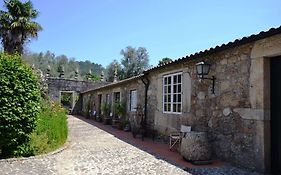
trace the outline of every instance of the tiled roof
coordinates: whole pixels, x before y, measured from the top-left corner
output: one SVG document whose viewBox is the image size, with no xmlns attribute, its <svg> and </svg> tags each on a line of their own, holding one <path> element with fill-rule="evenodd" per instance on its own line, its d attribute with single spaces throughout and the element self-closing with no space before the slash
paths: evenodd
<svg viewBox="0 0 281 175">
<path fill-rule="evenodd" d="M 281 26 L 277 27 L 279 28 L 272 28 L 267 31 L 263 31 L 257 34 L 254 34 L 250 36 L 241 38 L 242 39 L 237 39 L 233 41 L 226 44 L 219 45 L 213 48 L 214 47 L 199 52 L 193 53 L 195 54 L 188 55 L 185 57 L 179 58 L 175 60 L 168 63 L 156 66 L 144 71 L 144 73 L 147 73 L 151 71 L 160 69 L 165 66 L 168 65 L 174 64 L 186 61 L 188 59 L 193 59 L 217 52 L 228 49 L 234 47 L 238 46 L 252 42 L 281 33 Z"/>
<path fill-rule="evenodd" d="M 187 61 L 188 60 L 196 59 L 203 56 L 221 51 L 238 46 L 252 42 L 281 33 L 281 26 L 277 27 L 279 28 L 271 28 L 271 29 L 267 31 L 263 31 L 257 34 L 254 34 L 250 36 L 241 38 L 242 39 L 237 39 L 233 41 L 226 44 L 219 45 L 215 47 L 210 48 L 203 51 L 197 52 L 193 54 L 189 55 L 185 57 L 179 58 L 173 61 L 156 66 L 144 71 L 144 74 L 142 74 L 123 80 L 116 82 L 111 83 L 94 89 L 83 92 L 81 94 L 86 93 L 95 90 L 97 90 L 117 85 L 133 80 L 137 79 L 150 72 L 156 70 L 160 69 L 167 65 L 171 65 Z"/>
<path fill-rule="evenodd" d="M 82 94 L 87 93 L 92 91 L 101 89 L 105 88 L 110 87 L 124 83 L 134 80 L 135 80 L 142 77 L 144 75 L 142 74 L 132 77 L 122 80 L 115 82 L 110 83 L 96 88 L 95 89 L 91 89 L 83 92 L 80 93 Z"/>
</svg>

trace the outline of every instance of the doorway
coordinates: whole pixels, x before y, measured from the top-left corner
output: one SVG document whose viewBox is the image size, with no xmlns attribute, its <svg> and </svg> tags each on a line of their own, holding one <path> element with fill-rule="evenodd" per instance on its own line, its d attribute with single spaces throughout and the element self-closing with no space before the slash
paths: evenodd
<svg viewBox="0 0 281 175">
<path fill-rule="evenodd" d="M 270 120 L 271 128 L 271 170 L 273 174 L 277 174 L 281 172 L 281 56 L 277 57 L 275 57 L 271 59 L 270 64 L 270 94 L 271 104 L 270 102 L 271 112 L 271 122 Z"/>
<path fill-rule="evenodd" d="M 75 91 L 60 91 L 60 102 L 63 107 L 68 110 L 69 113 L 72 113 L 73 107 L 74 109 L 75 103 L 76 103 L 78 99 L 74 97 L 77 97 L 75 93 Z"/>
<path fill-rule="evenodd" d="M 101 111 L 102 101 L 102 94 L 98 94 L 98 114 L 101 115 Z"/>
</svg>

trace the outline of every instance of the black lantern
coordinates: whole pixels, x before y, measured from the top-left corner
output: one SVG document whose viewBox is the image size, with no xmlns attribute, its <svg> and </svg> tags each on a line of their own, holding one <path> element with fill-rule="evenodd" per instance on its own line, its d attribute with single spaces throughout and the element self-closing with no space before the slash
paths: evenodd
<svg viewBox="0 0 281 175">
<path fill-rule="evenodd" d="M 205 79 L 212 80 L 212 93 L 214 94 L 215 79 L 216 79 L 213 75 L 212 78 L 204 77 L 209 74 L 211 64 L 210 66 L 210 64 L 205 62 L 206 61 L 202 61 L 196 64 L 196 72 L 200 79 Z"/>
</svg>

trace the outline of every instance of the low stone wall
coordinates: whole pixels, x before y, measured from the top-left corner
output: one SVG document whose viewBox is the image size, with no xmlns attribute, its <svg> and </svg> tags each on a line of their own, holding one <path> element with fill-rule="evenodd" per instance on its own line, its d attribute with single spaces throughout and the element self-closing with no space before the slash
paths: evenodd
<svg viewBox="0 0 281 175">
<path fill-rule="evenodd" d="M 101 82 L 85 81 L 70 79 L 53 77 L 49 77 L 47 78 L 48 90 L 48 96 L 54 101 L 60 101 L 60 98 L 61 92 L 72 92 L 74 93 L 73 97 L 74 99 L 73 100 L 72 113 L 75 114 L 81 113 L 82 108 L 83 108 L 82 104 L 83 100 L 81 96 L 79 96 L 80 93 L 89 90 L 108 84 L 108 82 Z"/>
<path fill-rule="evenodd" d="M 63 91 L 74 91 L 78 93 L 78 94 L 84 91 L 85 91 L 99 87 L 109 83 L 103 82 L 84 81 L 78 80 L 68 79 L 62 78 L 50 77 L 47 79 L 48 89 L 48 94 L 51 99 L 55 101 L 58 101 L 60 97 L 60 92 Z"/>
</svg>

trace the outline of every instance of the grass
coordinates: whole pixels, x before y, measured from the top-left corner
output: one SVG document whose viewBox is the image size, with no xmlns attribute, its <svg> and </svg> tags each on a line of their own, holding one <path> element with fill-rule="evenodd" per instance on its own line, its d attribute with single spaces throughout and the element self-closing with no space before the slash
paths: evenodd
<svg viewBox="0 0 281 175">
<path fill-rule="evenodd" d="M 33 155 L 37 155 L 47 153 L 53 151 L 58 148 L 62 146 L 66 141 L 68 133 L 67 122 L 66 110 L 59 105 L 58 103 L 54 103 L 46 101 L 42 101 L 41 106 L 41 111 L 39 115 L 38 120 L 37 126 L 35 130 L 31 135 L 29 144 L 32 152 L 33 152 Z"/>
</svg>

